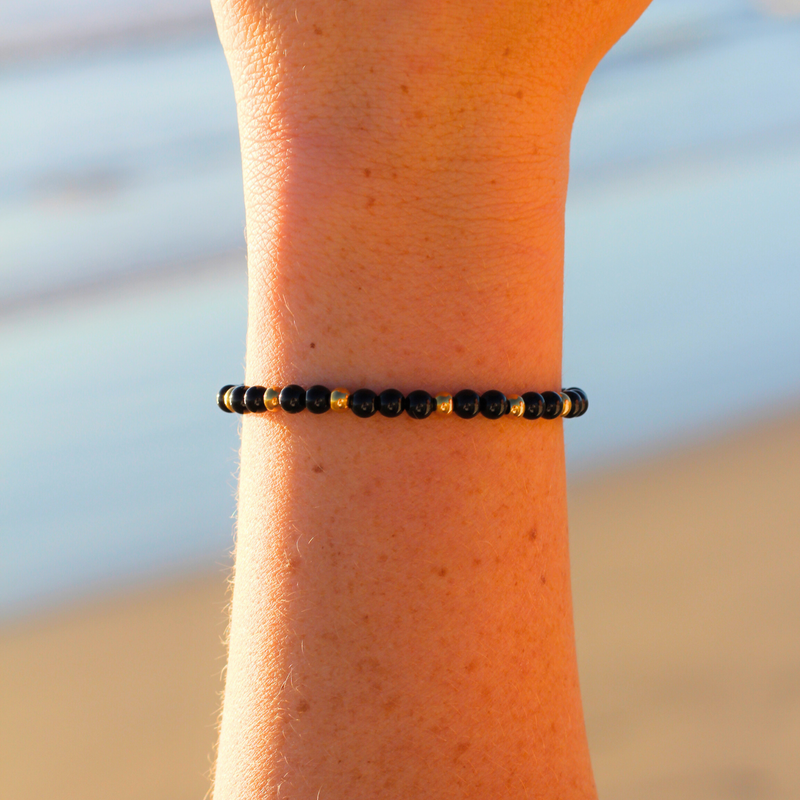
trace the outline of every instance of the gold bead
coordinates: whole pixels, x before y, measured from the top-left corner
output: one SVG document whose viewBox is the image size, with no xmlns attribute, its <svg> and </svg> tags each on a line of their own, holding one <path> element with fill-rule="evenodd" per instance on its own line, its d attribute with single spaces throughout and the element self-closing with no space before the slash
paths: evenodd
<svg viewBox="0 0 800 800">
<path fill-rule="evenodd" d="M 436 413 L 440 415 L 450 415 L 453 411 L 453 400 L 452 395 L 445 393 L 435 395 Z"/>
<path fill-rule="evenodd" d="M 524 401 L 520 396 L 514 395 L 509 395 L 507 398 L 510 408 L 509 414 L 516 417 L 523 417 L 525 410 L 525 405 Z"/>
<path fill-rule="evenodd" d="M 279 387 L 270 387 L 266 389 L 264 396 L 264 404 L 267 411 L 274 412 L 278 411 L 280 408 L 279 397 L 281 390 Z"/>
<path fill-rule="evenodd" d="M 236 387 L 232 387 L 227 390 L 223 398 L 224 405 L 233 413 L 233 409 L 230 401 L 232 391 Z"/>
<path fill-rule="evenodd" d="M 336 388 L 331 392 L 330 403 L 330 407 L 332 411 L 344 412 L 348 410 L 349 392 L 347 389 L 341 388 Z"/>
<path fill-rule="evenodd" d="M 559 392 L 561 399 L 562 397 L 563 405 L 562 410 L 560 416 L 565 418 L 571 410 L 572 406 L 572 402 L 570 396 L 563 392 Z"/>
</svg>

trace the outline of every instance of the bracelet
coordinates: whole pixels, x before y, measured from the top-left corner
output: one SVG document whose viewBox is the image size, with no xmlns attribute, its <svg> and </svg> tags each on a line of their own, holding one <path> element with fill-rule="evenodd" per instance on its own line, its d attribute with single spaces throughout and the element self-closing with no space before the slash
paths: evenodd
<svg viewBox="0 0 800 800">
<path fill-rule="evenodd" d="M 471 390 L 462 390 L 454 395 L 443 393 L 432 395 L 422 390 L 413 391 L 406 396 L 395 389 L 388 389 L 378 394 L 368 389 L 360 389 L 352 393 L 342 387 L 331 390 L 318 384 L 306 390 L 296 384 L 283 387 L 243 386 L 225 385 L 217 393 L 217 404 L 224 412 L 241 414 L 283 411 L 293 414 L 306 410 L 314 414 L 321 414 L 330 410 L 340 412 L 350 411 L 358 417 L 367 418 L 379 413 L 386 417 L 398 417 L 405 411 L 412 419 L 424 419 L 434 414 L 438 416 L 455 415 L 468 420 L 480 414 L 489 419 L 497 419 L 506 415 L 532 420 L 580 417 L 588 410 L 588 399 L 584 391 L 574 387 L 560 391 L 528 392 L 522 395 L 506 395 L 494 389 L 480 394 Z"/>
</svg>

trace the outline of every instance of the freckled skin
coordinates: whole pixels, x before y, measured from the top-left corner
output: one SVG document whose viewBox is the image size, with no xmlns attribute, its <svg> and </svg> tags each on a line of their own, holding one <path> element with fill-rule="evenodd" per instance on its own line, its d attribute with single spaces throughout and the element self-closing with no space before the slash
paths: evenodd
<svg viewBox="0 0 800 800">
<path fill-rule="evenodd" d="M 351 413 L 244 416 L 230 647 L 214 800 L 390 800 L 434 797 L 438 800 L 592 800 L 596 798 L 583 725 L 571 619 L 562 420 L 355 418 Z M 236 90 L 246 203 L 249 282 L 247 384 L 433 390 L 560 390 L 563 235 L 571 124 L 584 86 L 598 60 L 647 5 L 646 0 L 458 0 L 291 0 L 214 0 L 214 10 Z"/>
</svg>

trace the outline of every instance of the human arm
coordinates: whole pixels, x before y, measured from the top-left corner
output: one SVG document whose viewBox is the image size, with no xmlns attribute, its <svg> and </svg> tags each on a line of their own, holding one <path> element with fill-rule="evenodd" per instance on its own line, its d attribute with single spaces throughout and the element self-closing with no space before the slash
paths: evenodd
<svg viewBox="0 0 800 800">
<path fill-rule="evenodd" d="M 560 421 L 358 418 L 302 414 L 245 416 L 229 664 L 214 798 L 338 798 L 594 797 L 577 680 L 570 603 L 564 463 Z M 644 8 L 646 2 L 330 2 L 305 0 L 289 3 L 217 2 L 215 12 L 236 88 L 244 169 L 250 286 L 246 382 L 456 391 L 462 388 L 516 392 L 560 388 L 563 231 L 571 125 L 584 85 L 598 59 Z"/>
</svg>

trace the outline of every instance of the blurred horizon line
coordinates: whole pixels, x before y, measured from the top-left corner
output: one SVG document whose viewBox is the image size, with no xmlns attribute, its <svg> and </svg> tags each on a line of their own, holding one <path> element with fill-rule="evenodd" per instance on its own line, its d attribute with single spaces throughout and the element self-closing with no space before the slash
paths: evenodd
<svg viewBox="0 0 800 800">
<path fill-rule="evenodd" d="M 230 249 L 196 257 L 141 263 L 119 271 L 107 271 L 44 288 L 40 288 L 10 296 L 0 296 L 0 325 L 18 315 L 47 309 L 58 304 L 94 300 L 99 296 L 113 293 L 124 287 L 140 286 L 155 286 L 179 276 L 195 275 L 224 274 L 246 266 L 246 254 L 244 250 Z"/>
</svg>

